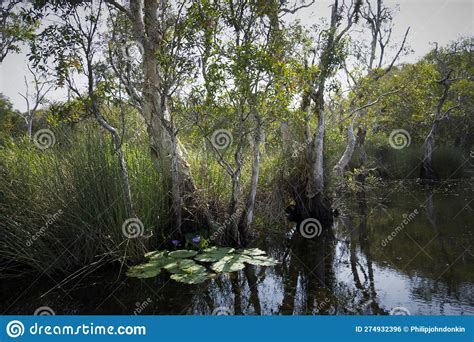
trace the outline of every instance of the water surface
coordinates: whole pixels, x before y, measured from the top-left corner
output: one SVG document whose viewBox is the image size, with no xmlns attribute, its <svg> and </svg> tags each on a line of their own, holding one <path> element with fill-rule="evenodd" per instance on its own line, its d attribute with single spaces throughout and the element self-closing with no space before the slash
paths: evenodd
<svg viewBox="0 0 474 342">
<path fill-rule="evenodd" d="M 118 275 L 117 270 L 106 270 L 79 277 L 59 288 L 54 286 L 62 280 L 60 276 L 23 278 L 1 282 L 2 314 L 31 314 L 37 307 L 48 306 L 58 314 L 173 314 L 200 315 L 215 312 L 249 315 L 350 315 L 357 314 L 384 315 L 399 307 L 414 315 L 474 315 L 474 195 L 474 182 L 445 183 L 434 190 L 425 188 L 412 182 L 396 182 L 368 192 L 345 208 L 333 227 L 335 239 L 322 238 L 312 241 L 291 233 L 295 230 L 290 222 L 282 222 L 280 227 L 268 227 L 254 244 L 281 262 L 277 267 L 261 267 L 249 266 L 236 274 L 226 275 L 199 285 L 187 285 L 174 282 L 165 274 L 149 280 L 128 279 Z"/>
</svg>

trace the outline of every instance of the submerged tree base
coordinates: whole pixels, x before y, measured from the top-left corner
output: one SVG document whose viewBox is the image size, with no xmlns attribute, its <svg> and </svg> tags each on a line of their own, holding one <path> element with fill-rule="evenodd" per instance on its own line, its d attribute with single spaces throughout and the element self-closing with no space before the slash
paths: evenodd
<svg viewBox="0 0 474 342">
<path fill-rule="evenodd" d="M 299 231 L 304 230 L 306 223 L 312 220 L 319 226 L 315 228 L 318 230 L 317 236 L 321 235 L 321 231 L 331 231 L 333 223 L 334 217 L 331 201 L 328 198 L 321 195 L 317 195 L 309 199 L 300 196 L 295 199 L 295 203 L 286 208 L 287 218 L 291 221 L 296 223 Z"/>
<path fill-rule="evenodd" d="M 427 184 L 431 184 L 439 180 L 439 177 L 437 173 L 431 165 L 427 163 L 422 163 L 420 170 L 420 178 L 422 183 Z"/>
</svg>

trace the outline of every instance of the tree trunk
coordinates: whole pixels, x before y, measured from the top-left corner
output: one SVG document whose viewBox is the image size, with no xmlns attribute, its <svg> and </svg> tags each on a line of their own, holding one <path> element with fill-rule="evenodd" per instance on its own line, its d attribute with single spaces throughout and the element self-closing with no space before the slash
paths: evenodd
<svg viewBox="0 0 474 342">
<path fill-rule="evenodd" d="M 169 32 L 176 30 L 181 18 L 173 13 L 173 4 L 168 0 L 159 1 L 137 0 L 129 0 L 129 6 L 124 6 L 115 1 L 105 0 L 108 4 L 125 14 L 131 23 L 131 32 L 140 46 L 141 58 L 141 66 L 143 73 L 143 81 L 140 88 L 137 92 L 141 95 L 139 99 L 141 110 L 141 114 L 146 122 L 151 156 L 155 168 L 159 170 L 162 176 L 164 190 L 169 194 L 172 220 L 171 224 L 180 236 L 182 232 L 183 216 L 182 208 L 187 207 L 188 213 L 196 218 L 203 218 L 209 226 L 212 226 L 212 221 L 206 206 L 199 206 L 196 200 L 195 189 L 185 151 L 180 143 L 177 135 L 179 128 L 175 126 L 172 114 L 171 91 L 179 86 L 176 75 L 164 74 L 169 68 L 161 68 L 159 56 L 172 61 L 176 58 L 180 51 L 176 51 L 165 46 L 167 43 L 164 39 L 164 31 Z M 170 18 L 163 22 L 159 21 L 163 17 Z M 135 85 L 128 84 L 132 90 Z"/>
<path fill-rule="evenodd" d="M 139 34 L 143 47 L 143 69 L 144 73 L 143 104 L 142 114 L 148 125 L 148 131 L 154 164 L 163 173 L 164 188 L 171 192 L 172 212 L 173 220 L 172 225 L 181 236 L 182 212 L 182 198 L 192 199 L 191 193 L 196 189 L 190 173 L 189 165 L 186 160 L 184 152 L 179 142 L 171 113 L 171 100 L 168 94 L 168 90 L 162 83 L 158 74 L 156 54 L 161 44 L 156 14 L 158 9 L 157 1 L 144 1 L 144 16 L 142 20 L 141 7 L 138 3 L 131 7 L 135 20 L 134 25 Z"/>
<path fill-rule="evenodd" d="M 317 90 L 313 88 L 310 93 L 315 105 L 316 114 L 318 121 L 317 130 L 312 142 L 310 150 L 311 164 L 311 177 L 307 191 L 307 197 L 312 198 L 317 195 L 322 196 L 325 187 L 324 180 L 324 153 L 325 121 L 325 105 L 324 94 L 326 89 L 325 87 L 327 79 L 330 75 L 330 67 L 336 42 L 335 42 L 338 20 L 338 0 L 335 0 L 331 12 L 331 23 L 326 45 L 321 55 L 320 64 L 320 72 L 318 77 Z"/>
<path fill-rule="evenodd" d="M 260 315 L 262 314 L 259 296 L 258 286 L 259 280 L 255 273 L 255 271 L 254 266 L 250 265 L 246 265 L 243 271 L 248 283 L 249 287 L 250 294 L 249 295 L 249 302 L 253 305 L 255 312 L 256 315 Z"/>
<path fill-rule="evenodd" d="M 425 149 L 423 162 L 420 171 L 420 178 L 424 181 L 431 182 L 437 180 L 438 176 L 433 167 L 433 160 L 432 160 L 436 134 L 441 120 L 448 117 L 451 111 L 461 106 L 459 99 L 457 104 L 449 108 L 445 111 L 443 111 L 443 106 L 448 97 L 449 91 L 453 81 L 450 77 L 454 70 L 455 69 L 448 68 L 446 64 L 446 60 L 440 59 L 439 54 L 438 47 L 437 44 L 433 55 L 437 61 L 440 74 L 442 78 L 436 82 L 443 86 L 443 91 L 437 102 L 435 113 L 434 121 L 429 133 L 426 138 L 424 146 Z"/>
<path fill-rule="evenodd" d="M 310 99 L 314 102 L 314 107 L 315 115 L 318 121 L 316 131 L 312 136 L 310 132 L 309 119 L 306 121 L 305 134 L 309 144 L 306 153 L 306 167 L 307 177 L 305 187 L 305 196 L 301 196 L 298 190 L 294 192 L 297 215 L 301 221 L 307 218 L 317 219 L 326 229 L 331 229 L 333 221 L 331 206 L 330 201 L 324 197 L 325 184 L 324 179 L 324 149 L 325 127 L 326 116 L 325 115 L 325 104 L 324 95 L 326 82 L 331 73 L 331 65 L 334 52 L 337 27 L 339 21 L 338 16 L 338 0 L 335 0 L 331 12 L 331 23 L 329 33 L 326 44 L 321 54 L 319 65 L 320 70 L 310 87 L 309 94 L 303 94 L 303 100 L 305 100 L 305 95 L 309 95 Z M 302 106 L 307 107 L 307 101 L 303 101 Z"/>
<path fill-rule="evenodd" d="M 317 133 L 315 137 L 314 143 L 315 149 L 315 160 L 313 166 L 313 170 L 314 190 L 318 193 L 323 193 L 325 185 L 324 182 L 324 158 L 323 154 L 324 150 L 325 121 L 325 111 L 321 110 L 319 113 Z"/>
<path fill-rule="evenodd" d="M 95 90 L 93 64 L 91 55 L 86 55 L 88 86 L 88 94 L 89 98 L 87 103 L 89 103 L 88 108 L 92 114 L 93 114 L 100 125 L 111 134 L 112 139 L 118 160 L 120 173 L 122 180 L 122 184 L 125 200 L 126 209 L 128 218 L 135 218 L 136 216 L 133 207 L 128 171 L 122 148 L 122 140 L 118 130 L 114 127 L 102 116 L 99 102 L 96 96 Z M 88 46 L 91 47 L 91 40 L 88 40 Z M 90 51 L 87 48 L 86 51 Z"/>
<path fill-rule="evenodd" d="M 358 117 L 356 113 L 350 124 L 348 128 L 348 134 L 347 132 L 348 139 L 345 151 L 333 169 L 333 173 L 334 177 L 338 178 L 342 177 L 346 168 L 352 157 L 355 148 L 356 140 L 354 133 L 354 125 Z"/>
<path fill-rule="evenodd" d="M 171 203 L 173 220 L 172 224 L 179 235 L 181 234 L 183 197 L 190 200 L 195 189 L 194 182 L 191 176 L 189 165 L 186 160 L 184 151 L 180 144 L 173 127 L 171 120 L 167 120 L 164 113 L 153 105 L 153 96 L 147 96 L 151 101 L 145 104 L 143 112 L 146 120 L 150 123 L 148 129 L 151 151 L 151 156 L 156 167 L 163 177 L 164 187 L 165 191 L 169 191 L 171 195 Z"/>
<path fill-rule="evenodd" d="M 319 88 L 319 92 L 318 103 L 316 104 L 318 121 L 317 129 L 315 133 L 309 150 L 310 168 L 310 180 L 308 183 L 307 194 L 310 198 L 322 193 L 324 190 L 324 158 L 323 154 L 324 150 L 325 120 L 324 100 L 323 96 L 324 88 L 324 83 L 323 81 Z"/>
<path fill-rule="evenodd" d="M 367 128 L 365 124 L 363 124 L 359 127 L 357 135 L 357 144 L 359 151 L 358 160 L 359 164 L 359 168 L 362 168 L 366 163 L 367 157 L 365 149 L 365 141 L 367 130 Z"/>
<path fill-rule="evenodd" d="M 290 126 L 288 121 L 283 119 L 280 123 L 280 130 L 282 143 L 283 153 L 283 157 L 285 161 L 289 161 L 291 157 L 291 156 L 296 154 L 295 150 L 295 146 L 293 144 L 293 140 L 291 139 Z M 286 162 L 285 165 L 286 167 Z"/>
<path fill-rule="evenodd" d="M 427 181 L 434 181 L 438 179 L 438 176 L 433 167 L 433 153 L 435 141 L 435 137 L 439 122 L 438 120 L 435 120 L 427 137 L 424 144 L 424 157 L 420 171 L 420 179 Z"/>
<path fill-rule="evenodd" d="M 172 207 L 174 218 L 174 225 L 177 229 L 180 236 L 181 235 L 182 217 L 181 211 L 182 207 L 182 201 L 180 188 L 179 171 L 179 153 L 176 134 L 172 134 L 171 137 L 172 146 L 171 157 L 171 183 L 172 203 Z"/>
<path fill-rule="evenodd" d="M 242 169 L 241 162 L 237 161 L 237 167 L 232 176 L 232 189 L 230 202 L 229 207 L 229 217 L 236 217 L 240 195 L 240 182 Z M 230 238 L 234 244 L 238 246 L 241 245 L 241 238 L 240 233 L 238 227 L 238 220 L 232 220 L 230 230 Z M 240 153 L 236 151 L 236 160 L 241 160 Z"/>
<path fill-rule="evenodd" d="M 97 120 L 101 126 L 105 129 L 111 134 L 118 160 L 120 173 L 122 180 L 122 184 L 125 200 L 127 214 L 128 218 L 132 218 L 136 217 L 133 206 L 131 191 L 127 166 L 123 153 L 122 146 L 122 140 L 116 128 L 112 126 L 104 119 L 100 113 L 94 98 L 93 92 L 90 93 L 92 100 L 92 109 Z"/>
<path fill-rule="evenodd" d="M 253 146 L 254 150 L 252 170 L 250 190 L 247 199 L 247 203 L 242 214 L 239 225 L 239 231 L 241 238 L 241 242 L 243 245 L 247 245 L 250 237 L 249 230 L 253 220 L 256 196 L 258 185 L 260 162 L 260 148 L 262 135 L 261 128 L 261 120 L 259 115 L 255 113 L 256 129 L 255 138 Z"/>
<path fill-rule="evenodd" d="M 229 208 L 229 217 L 237 217 L 237 212 L 240 199 L 240 188 L 241 176 L 243 167 L 243 163 L 242 150 L 243 144 L 246 139 L 244 129 L 244 115 L 242 107 L 242 99 L 239 99 L 239 103 L 237 110 L 239 118 L 238 141 L 237 147 L 234 156 L 235 163 L 236 165 L 235 169 L 232 173 L 232 190 Z M 230 237 L 232 242 L 238 246 L 242 245 L 241 237 L 239 229 L 239 220 L 234 220 L 231 222 Z"/>
<path fill-rule="evenodd" d="M 133 206 L 131 191 L 129 180 L 129 176 L 128 171 L 123 153 L 122 147 L 122 142 L 118 134 L 115 136 L 116 146 L 116 151 L 119 163 L 120 171 L 122 179 L 123 188 L 127 210 L 128 217 L 132 218 L 136 216 Z"/>
<path fill-rule="evenodd" d="M 29 113 L 28 112 L 28 116 L 26 121 L 27 125 L 27 136 L 30 141 L 32 136 L 33 118 L 33 114 Z"/>
</svg>

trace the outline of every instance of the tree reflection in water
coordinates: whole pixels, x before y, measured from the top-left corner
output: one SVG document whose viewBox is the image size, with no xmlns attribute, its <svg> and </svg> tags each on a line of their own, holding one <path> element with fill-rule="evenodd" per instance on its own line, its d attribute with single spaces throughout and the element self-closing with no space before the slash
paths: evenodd
<svg viewBox="0 0 474 342">
<path fill-rule="evenodd" d="M 358 314 L 387 315 L 393 307 L 407 307 L 412 314 L 474 314 L 474 257 L 469 247 L 474 245 L 473 212 L 469 205 L 474 184 L 469 183 L 450 187 L 446 191 L 412 187 L 410 196 L 404 191 L 391 191 L 388 197 L 382 188 L 380 192 L 359 192 L 349 208 L 335 221 L 332 234 L 324 233 L 316 239 L 306 239 L 297 233 L 289 234 L 283 226 L 263 231 L 263 238 L 254 245 L 266 251 L 281 263 L 274 267 L 259 267 L 247 265 L 242 271 L 218 277 L 202 284 L 191 286 L 171 281 L 165 271 L 154 279 L 144 280 L 117 278 L 117 270 L 100 268 L 95 274 L 81 276 L 67 286 L 50 291 L 56 284 L 44 279 L 35 283 L 35 279 L 24 283 L 35 285 L 29 291 L 2 281 L 0 295 L 4 314 L 30 314 L 38 307 L 48 305 L 59 314 L 130 314 L 146 300 L 148 304 L 140 314 L 210 314 L 214 313 L 252 315 L 297 315 Z M 419 214 L 387 243 L 381 243 L 393 232 L 407 214 L 418 208 Z"/>
</svg>

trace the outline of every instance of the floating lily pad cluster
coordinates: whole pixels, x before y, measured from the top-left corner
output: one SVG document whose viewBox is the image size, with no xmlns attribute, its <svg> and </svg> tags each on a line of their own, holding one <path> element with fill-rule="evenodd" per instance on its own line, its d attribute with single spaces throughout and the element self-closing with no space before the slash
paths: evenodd
<svg viewBox="0 0 474 342">
<path fill-rule="evenodd" d="M 150 252 L 144 255 L 148 260 L 146 263 L 130 267 L 127 272 L 127 276 L 139 278 L 150 278 L 159 275 L 163 269 L 171 273 L 171 278 L 176 281 L 189 284 L 194 284 L 201 283 L 210 278 L 214 277 L 219 273 L 227 273 L 239 271 L 245 267 L 245 263 L 260 266 L 275 266 L 278 262 L 274 259 L 267 256 L 265 252 L 257 248 L 237 250 L 229 247 L 212 247 L 203 250 L 201 253 L 193 250 L 159 251 Z"/>
</svg>

